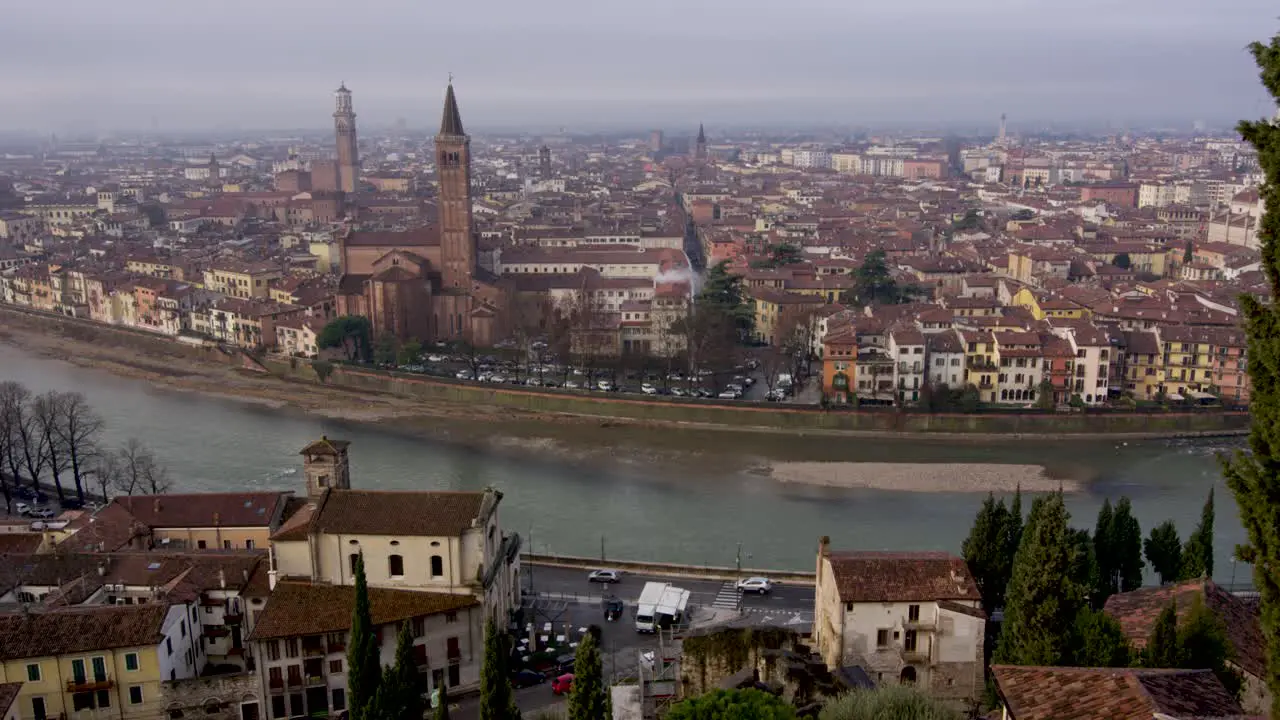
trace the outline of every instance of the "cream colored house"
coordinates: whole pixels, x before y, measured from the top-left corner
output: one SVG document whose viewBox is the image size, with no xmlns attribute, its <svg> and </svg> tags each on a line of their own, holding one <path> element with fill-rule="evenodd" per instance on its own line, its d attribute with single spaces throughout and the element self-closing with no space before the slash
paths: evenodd
<svg viewBox="0 0 1280 720">
<path fill-rule="evenodd" d="M 825 536 L 818 549 L 815 596 L 814 643 L 830 669 L 860 665 L 877 684 L 913 683 L 937 698 L 961 704 L 981 698 L 984 690 L 984 638 L 986 618 L 978 590 L 962 558 L 935 552 L 831 552 Z"/>
</svg>

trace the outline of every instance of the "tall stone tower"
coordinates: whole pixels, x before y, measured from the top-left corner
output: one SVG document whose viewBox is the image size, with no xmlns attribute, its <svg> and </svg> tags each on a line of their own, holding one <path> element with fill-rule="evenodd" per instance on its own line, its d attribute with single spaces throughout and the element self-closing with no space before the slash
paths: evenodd
<svg viewBox="0 0 1280 720">
<path fill-rule="evenodd" d="M 699 131 L 696 139 L 695 154 L 695 158 L 701 160 L 706 159 L 707 155 L 706 139 L 703 125 L 700 122 Z"/>
<path fill-rule="evenodd" d="M 543 145 L 539 150 L 539 170 L 541 178 L 550 178 L 552 173 L 551 168 L 551 151 L 548 145 Z"/>
<path fill-rule="evenodd" d="M 999 127 L 996 142 L 1001 145 L 1005 144 L 1007 137 L 1006 133 L 1007 129 L 1007 121 L 1006 114 L 1002 113 L 1000 117 Z"/>
<path fill-rule="evenodd" d="M 471 290 L 476 258 L 472 213 L 471 184 L 470 138 L 464 131 L 451 81 L 446 93 L 440 130 L 435 139 L 437 170 L 439 184 L 438 211 L 441 243 L 442 277 L 445 292 L 468 294 Z"/>
<path fill-rule="evenodd" d="M 343 83 L 335 93 L 335 111 L 333 115 L 335 126 L 338 182 L 336 188 L 347 193 L 354 193 L 357 187 L 359 168 L 355 114 L 353 110 L 351 93 Z"/>
<path fill-rule="evenodd" d="M 329 488 L 350 489 L 350 481 L 348 459 L 348 441 L 330 439 L 323 435 L 320 440 L 314 441 L 299 452 L 304 458 L 304 471 L 309 499 L 318 499 Z"/>
</svg>

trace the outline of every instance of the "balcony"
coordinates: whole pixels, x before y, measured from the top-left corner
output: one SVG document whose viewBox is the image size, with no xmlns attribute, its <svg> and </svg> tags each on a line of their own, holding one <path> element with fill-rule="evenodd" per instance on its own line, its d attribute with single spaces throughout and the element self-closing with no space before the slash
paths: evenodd
<svg viewBox="0 0 1280 720">
<path fill-rule="evenodd" d="M 290 675 L 287 679 L 286 683 L 288 688 L 295 688 L 302 687 L 303 683 L 303 678 L 299 675 Z"/>
<path fill-rule="evenodd" d="M 306 676 L 306 687 L 314 687 L 326 685 L 326 681 L 324 677 L 319 675 Z"/>
<path fill-rule="evenodd" d="M 331 642 L 327 645 L 327 649 L 328 653 L 332 654 L 339 653 L 345 653 L 346 649 L 345 643 L 340 642 L 336 643 Z"/>
<path fill-rule="evenodd" d="M 327 650 L 326 646 L 322 643 L 318 642 L 308 642 L 304 640 L 301 649 L 303 657 L 316 657 L 325 655 Z"/>
<path fill-rule="evenodd" d="M 224 623 L 227 625 L 240 625 L 243 621 L 243 614 L 236 612 L 231 613 L 224 614 Z"/>
<path fill-rule="evenodd" d="M 269 690 L 273 693 L 283 693 L 285 686 L 283 678 L 271 677 L 268 683 Z"/>
<path fill-rule="evenodd" d="M 936 630 L 936 624 L 933 619 L 925 618 L 918 618 L 915 620 L 908 619 L 903 621 L 902 625 L 905 630 L 914 630 L 924 632 L 932 632 Z"/>
<path fill-rule="evenodd" d="M 904 663 L 916 665 L 926 665 L 931 664 L 931 655 L 928 649 L 918 648 L 914 650 L 909 650 L 905 649 L 901 651 L 901 656 Z"/>
<path fill-rule="evenodd" d="M 90 692 L 100 690 L 109 690 L 115 685 L 108 675 L 96 675 L 92 678 L 80 677 L 71 679 L 66 682 L 66 691 L 70 693 Z"/>
<path fill-rule="evenodd" d="M 976 358 L 970 357 L 966 359 L 966 366 L 970 369 L 982 371 L 995 371 L 997 368 L 996 364 L 990 360 L 983 358 Z"/>
<path fill-rule="evenodd" d="M 231 647 L 225 654 L 228 656 L 243 656 L 245 653 L 245 649 L 242 647 Z"/>
<path fill-rule="evenodd" d="M 230 632 L 228 628 L 220 626 L 204 626 L 204 633 L 206 637 L 217 639 L 228 636 Z"/>
</svg>

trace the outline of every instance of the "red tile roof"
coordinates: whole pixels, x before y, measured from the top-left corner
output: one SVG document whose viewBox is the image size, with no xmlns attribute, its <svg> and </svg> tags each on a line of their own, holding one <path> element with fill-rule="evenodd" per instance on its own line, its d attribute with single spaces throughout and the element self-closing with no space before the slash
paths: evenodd
<svg viewBox="0 0 1280 720">
<path fill-rule="evenodd" d="M 980 600 L 981 596 L 964 560 L 944 552 L 830 552 L 828 557 L 840 599 L 844 602 L 923 602 L 945 600 Z"/>
<path fill-rule="evenodd" d="M 116 497 L 111 503 L 124 509 L 139 522 L 151 528 L 225 527 L 270 527 L 290 492 L 269 492 L 171 494 L 151 496 Z"/>
<path fill-rule="evenodd" d="M 350 629 L 355 599 L 354 586 L 314 585 L 308 582 L 281 581 L 273 590 L 255 626 L 252 637 L 256 640 L 328 633 Z M 478 606 L 479 602 L 473 595 L 412 591 L 369 587 L 371 620 L 378 625 Z"/>
<path fill-rule="evenodd" d="M 135 606 L 102 606 L 62 608 L 43 612 L 20 613 L 0 616 L 0 660 L 8 660 L 84 653 L 109 649 L 156 645 L 163 637 L 162 626 L 170 606 L 166 603 L 149 603 Z"/>
<path fill-rule="evenodd" d="M 991 669 L 1000 695 L 1011 720 L 1150 720 L 1158 714 L 1175 720 L 1181 718 L 1226 718 L 1243 716 L 1243 711 L 1210 670 L 1158 670 L 1043 667 L 1024 667 L 993 665 Z"/>
</svg>

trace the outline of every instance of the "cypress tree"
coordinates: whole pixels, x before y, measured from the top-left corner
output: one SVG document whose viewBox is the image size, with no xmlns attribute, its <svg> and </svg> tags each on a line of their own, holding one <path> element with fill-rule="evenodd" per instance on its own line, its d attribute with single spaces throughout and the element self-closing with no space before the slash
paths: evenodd
<svg viewBox="0 0 1280 720">
<path fill-rule="evenodd" d="M 1168 584 L 1176 581 L 1180 578 L 1183 564 L 1182 559 L 1182 546 L 1176 527 L 1172 521 L 1167 521 L 1153 528 L 1149 537 L 1144 543 L 1144 552 L 1147 560 L 1158 575 L 1162 584 Z"/>
<path fill-rule="evenodd" d="M 596 634 L 600 631 L 598 627 L 593 626 L 590 632 L 585 635 L 579 644 L 575 659 L 573 685 L 568 699 L 569 711 L 569 720 L 609 720 L 611 716 L 611 706 L 610 689 L 604 681 L 602 659 Z"/>
<path fill-rule="evenodd" d="M 1265 206 L 1257 234 L 1261 244 L 1262 266 L 1270 285 L 1270 299 L 1266 302 L 1248 295 L 1239 299 L 1248 337 L 1247 366 L 1251 381 L 1251 455 L 1239 452 L 1225 464 L 1226 482 L 1235 495 L 1249 544 L 1237 551 L 1240 559 L 1253 565 L 1254 586 L 1260 593 L 1262 634 L 1268 651 L 1265 679 L 1272 696 L 1271 716 L 1280 717 L 1280 322 L 1280 310 L 1273 299 L 1280 298 L 1280 127 L 1267 119 L 1240 122 L 1238 129 L 1243 139 L 1254 146 L 1265 178 L 1259 190 Z M 1267 45 L 1256 41 L 1250 46 L 1263 85 L 1275 102 L 1280 103 L 1280 35 L 1275 35 Z"/>
<path fill-rule="evenodd" d="M 1109 498 L 1106 498 L 1098 514 L 1093 537 L 1094 554 L 1096 563 L 1096 578 L 1093 589 L 1093 602 L 1095 607 L 1101 607 L 1107 598 L 1118 591 L 1117 575 L 1118 562 L 1113 548 L 1112 532 L 1114 525 L 1114 513 Z"/>
<path fill-rule="evenodd" d="M 434 720 L 449 720 L 449 700 L 446 684 L 441 684 L 438 689 L 437 694 L 437 706 L 434 713 Z"/>
<path fill-rule="evenodd" d="M 516 705 L 507 671 L 508 649 L 504 635 L 499 633 L 493 620 L 489 619 L 486 624 L 483 666 L 481 670 L 480 695 L 480 720 L 516 720 L 521 716 Z"/>
<path fill-rule="evenodd" d="M 1224 622 L 1206 606 L 1201 596 L 1197 595 L 1178 628 L 1179 657 L 1182 667 L 1189 669 L 1211 668 L 1230 693 L 1238 697 L 1244 679 L 1226 664 L 1232 655 L 1232 648 L 1228 639 Z"/>
<path fill-rule="evenodd" d="M 355 720 L 363 720 L 367 709 L 373 704 L 382 676 L 377 635 L 372 620 L 362 552 L 357 556 L 354 573 L 355 579 L 355 600 L 347 653 L 348 675 L 348 714 Z"/>
<path fill-rule="evenodd" d="M 417 662 L 413 655 L 413 646 L 412 621 L 405 621 L 401 625 L 397 638 L 395 663 L 384 672 L 380 692 L 380 711 L 383 718 L 422 718 L 425 711 L 425 704 L 422 697 L 421 678 L 417 671 Z"/>
<path fill-rule="evenodd" d="M 1086 607 L 1081 610 L 1076 619 L 1074 631 L 1071 665 L 1081 667 L 1128 667 L 1132 661 L 1132 649 L 1118 622 L 1111 616 L 1100 610 L 1093 610 Z"/>
<path fill-rule="evenodd" d="M 968 565 L 982 596 L 984 606 L 989 613 L 1003 607 L 1005 592 L 1011 570 L 1012 558 L 1008 551 L 1006 536 L 1010 519 L 1003 500 L 997 501 L 990 493 L 976 515 L 970 534 L 962 545 L 962 554 Z"/>
<path fill-rule="evenodd" d="M 1080 566 L 1078 541 L 1068 526 L 1069 515 L 1061 491 L 1035 500 L 1017 553 L 1005 603 L 1005 618 L 995 653 L 995 662 L 1019 665 L 1062 665 L 1069 661 L 1073 631 L 1077 614 L 1084 603 L 1086 590 L 1073 576 Z"/>
<path fill-rule="evenodd" d="M 1181 667 L 1181 660 L 1178 639 L 1176 600 L 1172 600 L 1158 616 L 1144 652 L 1144 666 L 1151 668 L 1176 668 Z"/>
<path fill-rule="evenodd" d="M 1133 514 L 1130 500 L 1126 497 L 1121 497 L 1115 508 L 1110 536 L 1113 556 L 1116 563 L 1117 585 L 1120 592 L 1128 592 L 1142 588 L 1144 564 L 1142 554 L 1142 536 L 1139 522 Z"/>
<path fill-rule="evenodd" d="M 1202 577 L 1212 577 L 1213 569 L 1213 557 L 1214 497 L 1213 492 L 1211 488 L 1208 498 L 1203 508 L 1200 522 L 1188 538 L 1182 553 L 1182 568 L 1181 575 L 1183 579 L 1194 579 Z"/>
</svg>

